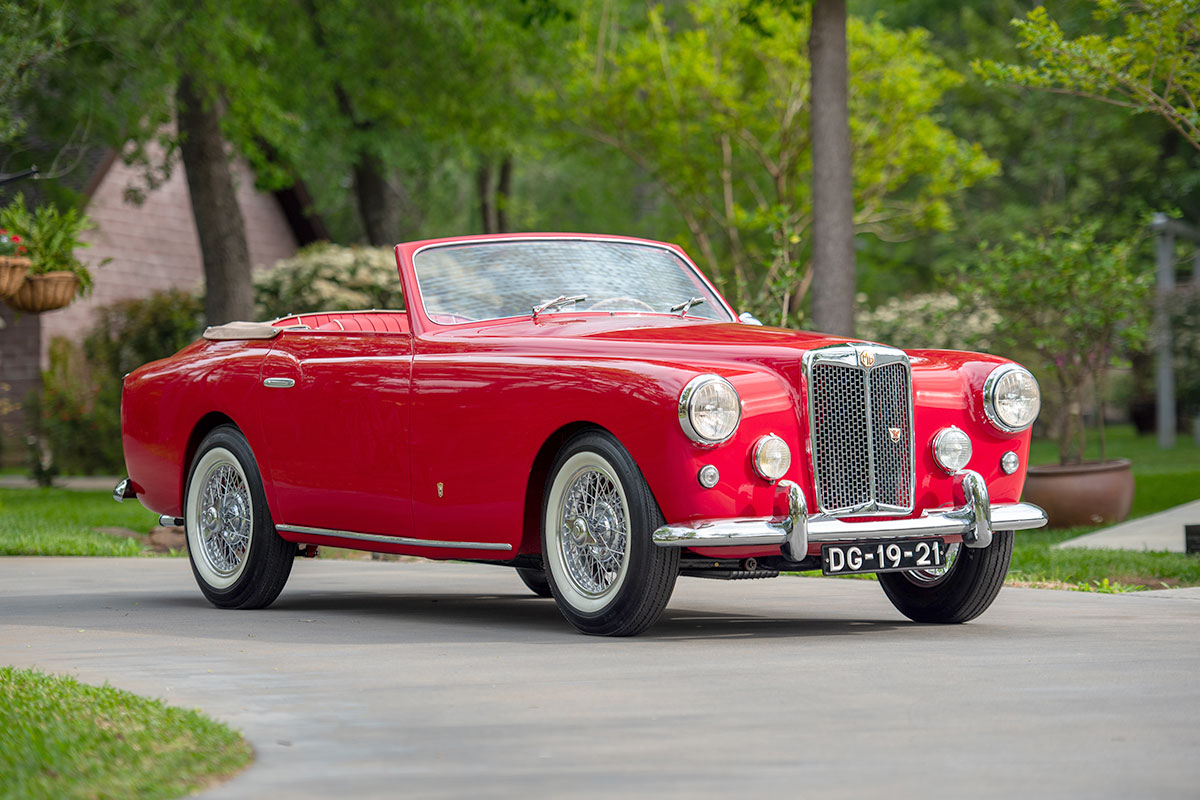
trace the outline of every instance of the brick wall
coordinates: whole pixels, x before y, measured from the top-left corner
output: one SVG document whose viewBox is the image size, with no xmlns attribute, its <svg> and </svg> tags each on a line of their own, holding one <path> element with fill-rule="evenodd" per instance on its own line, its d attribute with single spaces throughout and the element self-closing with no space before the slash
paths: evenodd
<svg viewBox="0 0 1200 800">
<path fill-rule="evenodd" d="M 40 361 L 44 369 L 47 365 L 49 341 L 56 336 L 80 339 L 91 325 L 95 308 L 123 299 L 143 297 L 157 291 L 173 288 L 195 289 L 203 285 L 203 267 L 183 166 L 178 163 L 169 181 L 148 194 L 141 207 L 124 202 L 125 186 L 138 183 L 138 171 L 116 160 L 96 188 L 85 212 L 99 227 L 86 236 L 93 246 L 79 251 L 80 258 L 90 266 L 112 257 L 110 264 L 92 269 L 96 287 L 90 296 L 63 309 L 41 315 Z M 295 253 L 298 245 L 274 196 L 254 191 L 251 171 L 240 163 L 235 167 L 238 195 L 243 214 L 252 263 L 258 267 L 270 265 Z"/>
<path fill-rule="evenodd" d="M 24 314 L 19 318 L 5 305 L 0 302 L 0 464 L 7 466 L 24 464 L 23 438 L 26 429 L 23 411 L 20 407 L 30 392 L 40 384 L 39 343 L 40 329 L 35 316 Z"/>
</svg>

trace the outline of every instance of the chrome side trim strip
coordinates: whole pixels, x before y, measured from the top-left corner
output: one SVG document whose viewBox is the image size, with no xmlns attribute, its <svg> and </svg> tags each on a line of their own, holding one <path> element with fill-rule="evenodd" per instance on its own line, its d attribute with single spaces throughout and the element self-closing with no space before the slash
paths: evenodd
<svg viewBox="0 0 1200 800">
<path fill-rule="evenodd" d="M 281 377 L 268 377 L 263 380 L 263 386 L 270 388 L 292 388 L 295 384 L 295 380 L 291 378 Z"/>
<path fill-rule="evenodd" d="M 653 533 L 653 542 L 659 546 L 680 547 L 715 547 L 728 546 L 787 545 L 788 557 L 798 561 L 807 553 L 807 544 L 929 536 L 962 535 L 967 548 L 985 547 L 992 541 L 992 531 L 1029 529 L 1043 527 L 1047 521 L 1045 512 L 1034 504 L 1018 502 L 993 505 L 989 503 L 986 485 L 979 474 L 968 471 L 959 478 L 965 502 L 963 506 L 928 511 L 916 518 L 893 520 L 873 520 L 850 522 L 819 514 L 809 517 L 804 508 L 803 495 L 795 485 L 789 486 L 789 516 L 785 518 L 739 518 L 702 520 L 662 526 Z M 797 499 L 793 506 L 793 488 Z"/>
<path fill-rule="evenodd" d="M 406 537 L 371 534 L 331 529 L 282 524 L 277 524 L 275 529 L 296 533 L 386 543 L 410 546 L 480 550 L 495 550 L 512 551 L 512 545 L 507 543 L 483 543 L 452 541 L 429 540 Z"/>
</svg>

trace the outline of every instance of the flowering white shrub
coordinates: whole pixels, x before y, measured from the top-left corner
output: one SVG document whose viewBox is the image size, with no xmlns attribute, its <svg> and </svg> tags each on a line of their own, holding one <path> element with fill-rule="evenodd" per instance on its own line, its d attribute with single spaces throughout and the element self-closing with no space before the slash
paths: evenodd
<svg viewBox="0 0 1200 800">
<path fill-rule="evenodd" d="M 286 315 L 325 310 L 400 309 L 404 307 L 399 277 L 393 249 L 383 247 L 346 247 L 321 242 L 302 249 L 293 257 L 279 261 L 273 268 L 255 273 L 254 290 L 258 319 L 271 319 Z"/>
<path fill-rule="evenodd" d="M 859 337 L 904 349 L 915 348 L 970 350 L 990 350 L 992 335 L 1002 320 L 998 313 L 987 307 L 965 308 L 954 295 L 947 293 L 925 293 L 902 298 L 893 298 L 872 310 L 859 310 L 856 314 L 856 332 Z"/>
</svg>

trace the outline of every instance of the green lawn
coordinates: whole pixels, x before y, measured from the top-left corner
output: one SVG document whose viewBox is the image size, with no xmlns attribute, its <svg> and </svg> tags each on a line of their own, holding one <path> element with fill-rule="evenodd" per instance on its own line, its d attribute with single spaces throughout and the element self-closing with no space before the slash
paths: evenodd
<svg viewBox="0 0 1200 800">
<path fill-rule="evenodd" d="M 1131 424 L 1108 425 L 1106 458 L 1130 458 L 1135 475 L 1163 474 L 1200 471 L 1200 448 L 1189 434 L 1178 434 L 1175 448 L 1166 451 L 1158 449 L 1155 435 L 1138 436 Z M 1039 465 L 1059 463 L 1057 442 L 1047 439 L 1035 439 L 1031 445 L 1030 463 Z M 1098 442 L 1094 429 L 1089 429 L 1085 459 L 1099 459 Z"/>
<path fill-rule="evenodd" d="M 94 556 L 134 556 L 143 554 L 145 548 L 139 540 L 97 532 L 95 528 L 123 528 L 146 534 L 157 524 L 157 516 L 132 499 L 118 505 L 108 492 L 74 491 L 63 489 L 0 489 L 0 555 L 71 555 Z"/>
<path fill-rule="evenodd" d="M 243 769 L 253 758 L 252 749 L 237 732 L 194 711 L 177 708 L 107 686 L 99 687 L 79 683 L 72 678 L 47 675 L 37 671 L 0 666 L 0 796 L 18 798 L 174 798 L 189 794 Z"/>
</svg>

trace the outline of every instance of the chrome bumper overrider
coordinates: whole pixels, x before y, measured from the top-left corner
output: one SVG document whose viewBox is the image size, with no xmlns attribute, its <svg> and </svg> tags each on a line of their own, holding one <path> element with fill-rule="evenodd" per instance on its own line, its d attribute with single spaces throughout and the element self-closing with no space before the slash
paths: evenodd
<svg viewBox="0 0 1200 800">
<path fill-rule="evenodd" d="M 966 547 L 981 548 L 991 544 L 993 530 L 1015 530 L 1042 527 L 1048 522 L 1045 512 L 1038 506 L 1022 502 L 991 505 L 985 480 L 977 473 L 966 469 L 956 477 L 956 488 L 963 498 L 962 506 L 928 511 L 918 518 L 893 520 L 874 520 L 850 522 L 822 515 L 809 516 L 803 492 L 791 481 L 780 481 L 779 488 L 787 492 L 788 512 L 786 517 L 712 519 L 665 525 L 654 531 L 653 540 L 656 545 L 674 547 L 704 547 L 781 545 L 783 555 L 798 562 L 806 556 L 809 543 L 851 542 L 858 540 L 961 535 Z"/>
</svg>

